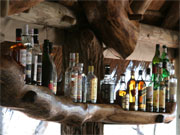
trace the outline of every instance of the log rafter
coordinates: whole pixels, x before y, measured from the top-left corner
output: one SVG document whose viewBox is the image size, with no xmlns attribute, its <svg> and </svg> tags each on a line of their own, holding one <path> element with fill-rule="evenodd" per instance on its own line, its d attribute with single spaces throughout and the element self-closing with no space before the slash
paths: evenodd
<svg viewBox="0 0 180 135">
<path fill-rule="evenodd" d="M 37 119 L 56 122 L 60 123 L 62 122 L 69 125 L 76 126 L 81 125 L 86 122 L 98 122 L 111 123 L 142 124 L 146 124 L 166 122 L 170 122 L 174 117 L 175 104 L 169 104 L 169 110 L 166 110 L 170 113 L 161 114 L 163 113 L 154 113 L 142 112 L 126 111 L 122 110 L 120 106 L 116 105 L 100 104 L 92 104 L 74 103 L 69 99 L 65 97 L 57 97 L 47 88 L 39 86 L 27 85 L 24 84 L 22 73 L 19 66 L 13 61 L 11 57 L 6 56 L 2 56 L 0 66 L 1 76 L 0 80 L 1 88 L 1 100 L 0 105 L 11 108 L 23 112 L 29 116 Z"/>
</svg>

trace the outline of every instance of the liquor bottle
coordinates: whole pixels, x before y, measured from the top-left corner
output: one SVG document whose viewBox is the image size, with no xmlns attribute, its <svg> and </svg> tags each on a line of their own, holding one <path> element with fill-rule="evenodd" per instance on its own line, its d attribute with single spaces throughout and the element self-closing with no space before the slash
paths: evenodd
<svg viewBox="0 0 180 135">
<path fill-rule="evenodd" d="M 177 86 L 177 79 L 175 75 L 175 73 L 174 62 L 176 61 L 172 60 L 171 59 L 171 63 L 170 76 L 170 102 L 176 102 L 177 98 L 176 100 Z"/>
<path fill-rule="evenodd" d="M 72 70 L 70 72 L 70 94 L 71 92 L 70 96 L 73 101 L 73 102 L 77 102 L 77 96 L 78 82 L 78 66 L 77 66 L 79 62 L 79 53 L 75 53 L 75 65 L 73 65 Z"/>
<path fill-rule="evenodd" d="M 116 101 L 119 105 L 120 104 L 121 107 L 125 110 L 129 110 L 129 94 L 126 87 L 125 76 L 125 74 L 121 74 L 120 83 L 120 88 L 116 93 Z"/>
<path fill-rule="evenodd" d="M 139 70 L 139 76 L 137 81 L 138 85 L 138 110 L 141 111 L 146 111 L 146 85 L 144 80 L 142 76 L 142 70 Z"/>
<path fill-rule="evenodd" d="M 160 66 L 159 71 L 159 81 L 160 85 L 159 92 L 159 112 L 165 112 L 165 101 L 166 91 L 165 82 L 163 76 L 163 70 L 164 66 L 163 68 L 164 64 L 164 61 L 162 66 L 162 63 L 160 63 L 159 68 Z"/>
<path fill-rule="evenodd" d="M 160 45 L 158 44 L 157 43 L 156 48 L 155 57 L 154 55 L 152 63 L 153 67 L 152 79 L 153 81 L 153 111 L 155 112 L 159 112 L 159 70 L 158 72 L 159 68 L 159 64 L 161 61 L 160 57 L 160 53 L 159 49 Z"/>
<path fill-rule="evenodd" d="M 26 80 L 25 78 L 26 84 L 31 84 L 32 82 L 32 72 L 31 74 L 32 70 L 32 47 L 34 44 L 33 35 L 34 33 L 32 28 L 28 34 L 28 28 L 27 30 L 28 26 L 26 29 L 26 35 L 23 36 L 26 38 L 23 38 L 28 40 L 23 42 L 26 43 L 27 48 L 26 49 Z"/>
<path fill-rule="evenodd" d="M 88 70 L 87 81 L 87 102 L 96 103 L 97 101 L 97 86 L 98 80 L 96 76 L 94 74 L 94 66 L 88 66 Z"/>
<path fill-rule="evenodd" d="M 146 97 L 146 111 L 151 112 L 153 112 L 153 85 L 151 75 L 151 70 L 152 69 L 148 68 L 146 70 L 146 77 L 145 81 L 146 85 L 146 94 L 147 92 Z"/>
<path fill-rule="evenodd" d="M 75 66 L 75 53 L 70 53 L 69 63 L 69 67 L 66 69 L 65 74 L 64 89 L 64 95 L 68 97 L 69 95 L 70 97 L 70 71 L 71 71 L 73 66 Z"/>
<path fill-rule="evenodd" d="M 77 97 L 77 102 L 82 102 L 86 103 L 87 88 L 87 80 L 86 76 L 83 72 L 83 63 L 79 63 L 78 66 L 78 82 Z"/>
<path fill-rule="evenodd" d="M 101 85 L 101 98 L 104 104 L 105 103 L 112 103 L 110 104 L 114 103 L 114 82 L 110 75 L 110 67 L 109 65 L 105 65 L 105 75 L 103 80 L 101 80 L 100 85 L 101 83 L 100 87 Z"/>
<path fill-rule="evenodd" d="M 43 52 L 42 67 L 42 86 L 48 87 L 53 93 L 53 66 L 51 62 L 51 60 L 49 54 L 49 40 L 45 39 L 47 40 L 44 40 L 43 48 Z"/>
<path fill-rule="evenodd" d="M 56 94 L 57 90 L 57 71 L 56 66 L 53 59 L 54 59 L 54 55 L 52 50 L 53 48 L 53 43 L 51 42 L 49 42 L 49 50 L 50 60 L 52 64 L 53 68 L 52 77 L 53 75 L 53 93 Z"/>
<path fill-rule="evenodd" d="M 138 100 L 137 95 L 138 97 L 138 91 L 136 87 L 137 85 L 136 84 L 134 72 L 132 69 L 131 73 L 131 77 L 127 84 L 127 88 L 129 92 L 129 96 L 130 110 L 132 110 L 137 111 L 138 107 Z"/>
<path fill-rule="evenodd" d="M 34 84 L 41 85 L 42 81 L 42 52 L 40 48 L 38 37 L 38 29 L 34 29 L 34 35 L 32 35 L 33 37 L 34 42 L 32 52 L 32 83 Z"/>
</svg>

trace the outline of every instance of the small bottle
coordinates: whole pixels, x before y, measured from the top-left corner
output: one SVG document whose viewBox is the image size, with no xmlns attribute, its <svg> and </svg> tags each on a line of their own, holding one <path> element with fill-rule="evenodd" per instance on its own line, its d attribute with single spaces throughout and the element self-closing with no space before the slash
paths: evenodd
<svg viewBox="0 0 180 135">
<path fill-rule="evenodd" d="M 138 85 L 138 110 L 141 111 L 146 111 L 146 85 L 144 80 L 142 76 L 142 70 L 139 70 L 139 76 L 137 81 Z"/>
<path fill-rule="evenodd" d="M 147 92 L 146 97 L 146 111 L 149 112 L 153 112 L 153 87 L 151 75 L 151 70 L 152 69 L 148 68 L 146 70 L 146 77 L 145 81 L 146 85 L 146 94 Z"/>
<path fill-rule="evenodd" d="M 114 82 L 110 75 L 110 67 L 109 65 L 105 65 L 105 75 L 103 81 L 102 79 L 100 83 L 101 85 L 101 98 L 103 101 L 103 103 L 112 103 L 110 104 L 114 103 Z"/>
<path fill-rule="evenodd" d="M 165 112 L 165 105 L 166 101 L 165 103 L 166 99 L 165 101 L 166 92 L 166 89 L 164 80 L 163 75 L 163 70 L 164 66 L 163 68 L 162 63 L 160 63 L 159 76 L 159 82 L 160 86 L 159 87 L 159 112 Z"/>
<path fill-rule="evenodd" d="M 137 96 L 138 98 L 138 93 L 137 84 L 135 80 L 135 77 L 133 69 L 131 72 L 131 77 L 127 84 L 127 88 L 129 92 L 129 96 L 130 110 L 137 111 L 138 109 L 138 100 Z"/>
<path fill-rule="evenodd" d="M 87 102 L 96 103 L 97 101 L 97 86 L 98 80 L 96 76 L 94 74 L 94 66 L 88 66 L 88 70 L 87 81 Z"/>
<path fill-rule="evenodd" d="M 173 60 L 171 60 L 171 64 L 170 75 L 170 102 L 176 102 L 177 100 L 176 95 L 177 97 L 177 79 L 175 75 L 175 70 L 174 65 L 175 61 Z"/>
<path fill-rule="evenodd" d="M 79 62 L 79 53 L 75 53 L 75 65 L 73 65 L 72 70 L 70 72 L 70 92 L 71 92 L 70 96 L 73 101 L 73 102 L 77 102 L 77 96 L 78 82 L 78 66 L 77 66 Z"/>
<path fill-rule="evenodd" d="M 42 86 L 48 87 L 53 93 L 53 66 L 51 62 L 51 60 L 49 54 L 49 40 L 45 39 L 44 41 L 43 48 L 43 52 L 42 67 Z"/>
<path fill-rule="evenodd" d="M 27 37 L 24 39 L 27 39 L 26 44 L 27 48 L 26 49 L 26 80 L 25 78 L 26 84 L 32 84 L 32 46 L 34 45 L 33 34 L 34 34 L 33 29 L 29 32 L 31 34 L 26 35 Z M 27 31 L 26 30 L 26 34 L 29 33 Z M 27 30 L 29 29 L 25 29 Z M 25 34 L 24 36 L 25 37 Z"/>
<path fill-rule="evenodd" d="M 69 67 L 66 69 L 65 73 L 64 77 L 65 75 L 64 88 L 64 95 L 68 97 L 70 97 L 70 71 L 71 71 L 73 66 L 75 66 L 75 53 L 70 53 L 69 63 Z"/>
</svg>

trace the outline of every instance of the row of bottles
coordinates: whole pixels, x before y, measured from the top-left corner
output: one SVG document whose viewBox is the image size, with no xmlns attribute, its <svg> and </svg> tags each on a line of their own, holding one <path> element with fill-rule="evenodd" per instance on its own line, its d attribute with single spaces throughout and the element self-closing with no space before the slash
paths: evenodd
<svg viewBox="0 0 180 135">
<path fill-rule="evenodd" d="M 38 35 L 39 34 L 38 29 L 29 29 L 29 25 L 25 25 L 24 29 L 18 28 L 16 30 L 16 44 L 11 46 L 10 48 L 11 52 L 11 55 L 14 59 L 21 67 L 23 71 L 25 83 L 27 84 L 40 85 L 44 86 L 49 87 L 49 89 L 56 93 L 57 81 L 57 76 L 56 67 L 53 61 L 52 46 L 53 46 L 52 42 L 47 41 L 49 40 L 44 40 L 43 50 L 43 54 L 42 52 L 39 44 Z"/>
</svg>

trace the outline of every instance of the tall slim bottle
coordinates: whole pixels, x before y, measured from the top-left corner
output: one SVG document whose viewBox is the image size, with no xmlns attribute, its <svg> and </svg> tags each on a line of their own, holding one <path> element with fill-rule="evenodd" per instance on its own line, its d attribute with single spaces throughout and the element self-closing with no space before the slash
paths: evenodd
<svg viewBox="0 0 180 135">
<path fill-rule="evenodd" d="M 145 81 L 146 85 L 146 94 L 147 92 L 146 97 L 146 111 L 151 112 L 153 112 L 153 85 L 151 75 L 151 70 L 152 69 L 148 68 L 146 70 L 146 77 Z"/>
<path fill-rule="evenodd" d="M 64 89 L 64 95 L 68 97 L 70 97 L 70 71 L 71 71 L 73 66 L 75 66 L 75 53 L 70 53 L 69 62 L 69 67 L 66 69 L 65 74 Z"/>
<path fill-rule="evenodd" d="M 136 84 L 134 72 L 132 69 L 131 73 L 131 77 L 127 84 L 127 88 L 129 92 L 129 96 L 130 110 L 132 110 L 137 111 L 138 107 L 138 96 L 137 98 L 138 94 L 138 91 L 136 87 Z"/>
<path fill-rule="evenodd" d="M 42 67 L 42 86 L 48 87 L 53 93 L 53 66 L 50 59 L 49 52 L 49 40 L 45 39 L 47 40 L 44 40 L 43 48 L 43 52 Z"/>
<path fill-rule="evenodd" d="M 160 57 L 160 53 L 159 49 L 160 45 L 158 44 L 157 43 L 156 48 L 155 57 L 154 55 L 152 63 L 153 67 L 152 79 L 153 81 L 153 111 L 155 112 L 159 112 L 159 64 L 161 61 Z"/>
<path fill-rule="evenodd" d="M 142 70 L 139 70 L 139 76 L 137 81 L 138 85 L 138 110 L 141 111 L 146 111 L 146 85 L 144 80 L 142 76 Z"/>
<path fill-rule="evenodd" d="M 87 102 L 96 103 L 97 101 L 97 86 L 98 80 L 96 76 L 94 74 L 94 66 L 88 66 L 88 70 L 87 81 Z"/>
</svg>

